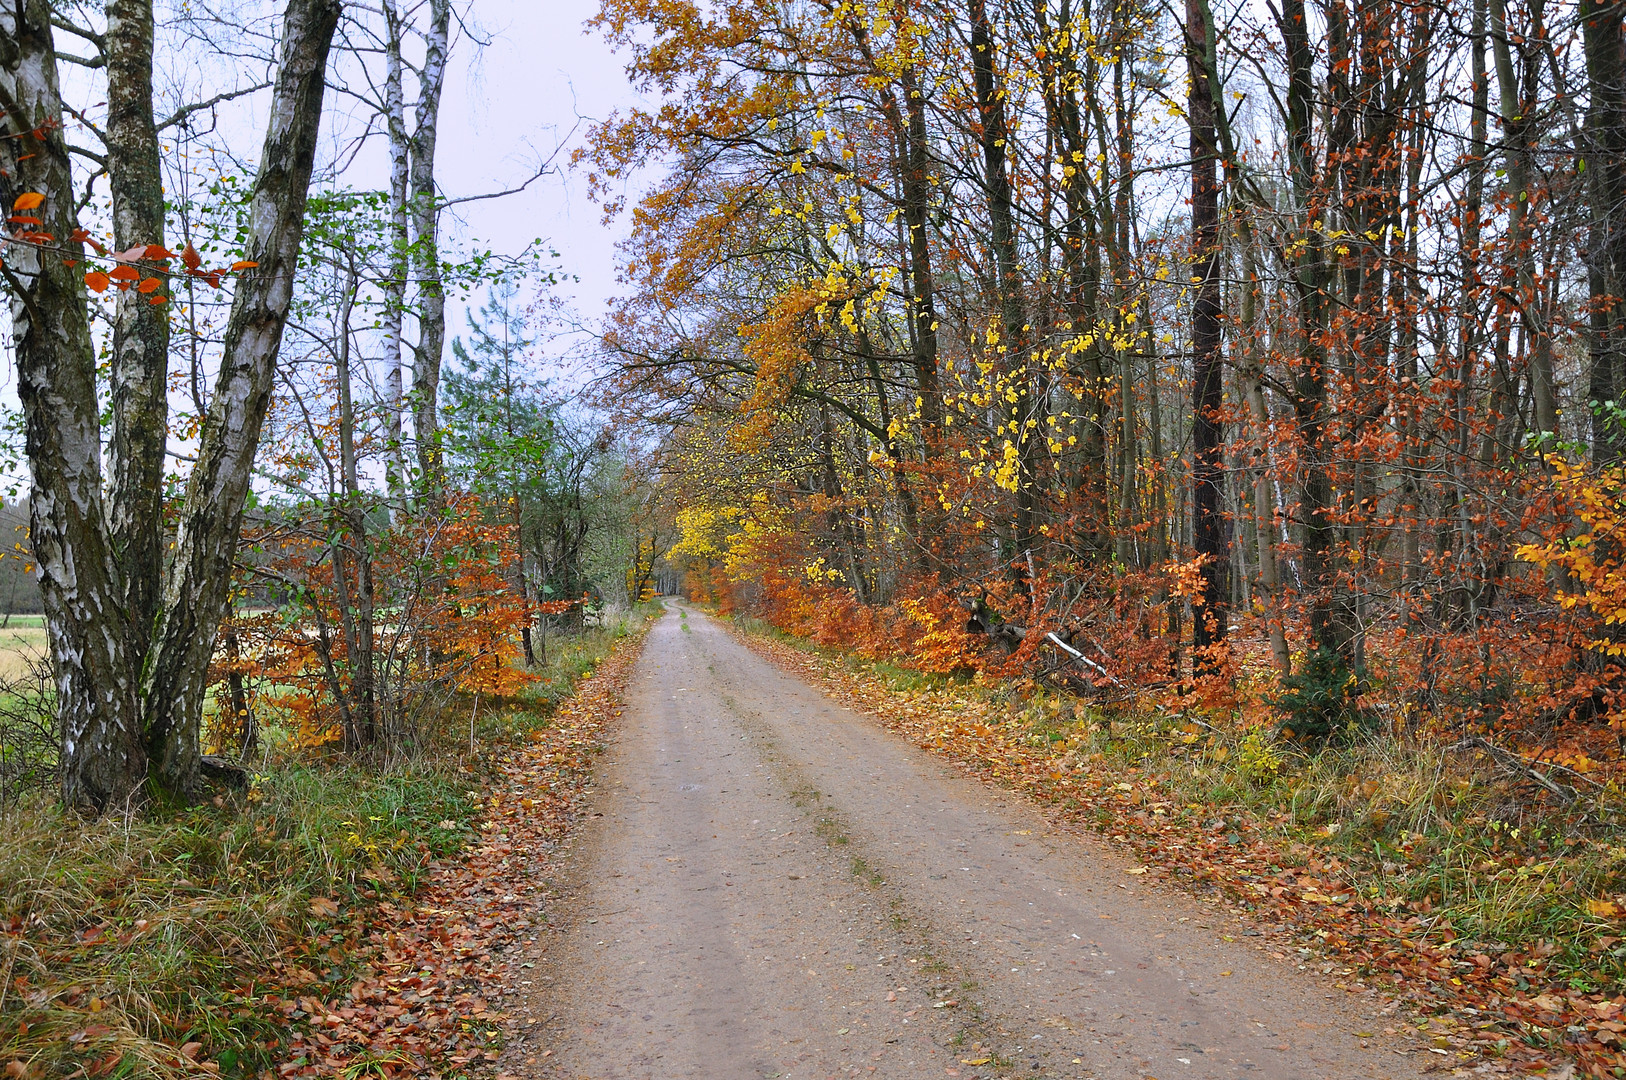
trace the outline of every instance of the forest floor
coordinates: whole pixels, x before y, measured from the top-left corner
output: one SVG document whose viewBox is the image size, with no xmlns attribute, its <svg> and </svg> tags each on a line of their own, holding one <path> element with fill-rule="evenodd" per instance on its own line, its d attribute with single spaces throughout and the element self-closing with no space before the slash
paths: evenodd
<svg viewBox="0 0 1626 1080">
<path fill-rule="evenodd" d="M 753 652 L 707 615 L 682 607 L 657 622 L 631 678 L 574 852 L 553 875 L 552 923 L 518 943 L 505 960 L 509 1040 L 499 1062 L 500 1077 L 879 1077 L 1316 1078 L 1484 1075 L 1504 1067 L 1453 1045 L 1444 1050 L 1374 989 L 1335 985 L 1301 952 L 1219 905 L 1203 902 L 1059 813 L 985 782 L 889 732 L 832 688 L 817 686 Z"/>
</svg>

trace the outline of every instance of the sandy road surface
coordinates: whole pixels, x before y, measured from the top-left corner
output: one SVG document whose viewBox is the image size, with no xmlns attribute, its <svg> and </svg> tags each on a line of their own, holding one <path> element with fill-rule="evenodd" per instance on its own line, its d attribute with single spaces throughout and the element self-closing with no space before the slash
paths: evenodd
<svg viewBox="0 0 1626 1080">
<path fill-rule="evenodd" d="M 1086 1077 L 1104 1079 L 1411 1077 L 1442 1061 L 1384 1038 L 1378 999 L 1337 991 L 1278 955 L 1246 944 L 1241 931 L 1206 906 L 1124 873 L 1133 866 L 1088 837 L 1048 824 L 1041 811 L 966 777 L 750 653 L 700 612 L 672 610 L 654 627 L 631 685 L 619 733 L 602 763 L 593 817 L 572 857 L 570 920 L 531 975 L 526 1009 L 541 1019 L 507 1067 L 524 1075 L 573 1078 Z"/>
</svg>

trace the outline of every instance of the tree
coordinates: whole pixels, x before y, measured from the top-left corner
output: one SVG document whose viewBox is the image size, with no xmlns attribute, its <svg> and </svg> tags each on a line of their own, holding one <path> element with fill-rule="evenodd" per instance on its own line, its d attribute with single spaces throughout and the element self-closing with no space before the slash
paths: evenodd
<svg viewBox="0 0 1626 1080">
<path fill-rule="evenodd" d="M 200 777 L 199 725 L 216 628 L 224 614 L 249 475 L 270 393 L 296 265 L 321 113 L 327 56 L 341 8 L 335 0 L 290 0 L 283 16 L 283 43 L 250 210 L 247 243 L 224 342 L 222 363 L 166 568 L 148 555 L 161 526 L 152 492 L 141 486 L 162 471 L 161 404 L 168 370 L 162 331 L 130 308 L 168 300 L 164 276 L 171 258 L 156 236 L 137 236 L 118 267 L 141 264 L 160 285 L 137 290 L 121 277 L 114 392 L 126 411 L 115 434 L 114 489 L 104 496 L 94 350 L 84 261 L 87 236 L 76 220 L 77 199 L 65 130 L 51 5 L 29 0 L 1 12 L 0 98 L 6 137 L 0 150 L 0 198 L 13 207 L 33 206 L 39 225 L 5 254 L 32 489 L 32 538 L 47 616 L 62 738 L 61 788 L 65 804 L 97 811 L 134 797 L 149 777 L 154 791 L 186 799 L 196 792 Z M 150 5 L 115 4 L 108 60 L 109 96 L 119 115 L 107 164 L 122 230 L 153 227 L 152 185 L 157 136 L 151 107 L 152 19 Z M 157 597 L 149 610 L 130 604 L 147 596 Z M 93 270 L 91 287 L 109 282 Z"/>
<path fill-rule="evenodd" d="M 449 372 L 446 384 L 447 416 L 454 456 L 473 489 L 497 496 L 509 505 L 519 557 L 513 569 L 514 585 L 523 603 L 533 608 L 537 599 L 526 526 L 528 502 L 548 470 L 554 440 L 555 412 L 541 395 L 542 386 L 532 384 L 525 371 L 536 340 L 528 336 L 526 315 L 514 309 L 517 288 L 509 282 L 493 287 L 478 314 L 467 312 L 469 344 L 454 338 L 453 352 L 462 370 Z M 530 621 L 522 628 L 522 645 L 527 667 L 536 664 Z"/>
</svg>

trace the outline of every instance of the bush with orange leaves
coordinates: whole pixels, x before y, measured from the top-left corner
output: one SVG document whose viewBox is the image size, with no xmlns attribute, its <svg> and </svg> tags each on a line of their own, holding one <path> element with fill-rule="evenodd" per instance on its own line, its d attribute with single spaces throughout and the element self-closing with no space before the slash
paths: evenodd
<svg viewBox="0 0 1626 1080">
<path fill-rule="evenodd" d="M 436 738 L 436 724 L 453 695 L 512 697 L 534 678 L 516 662 L 518 633 L 536 614 L 514 588 L 515 530 L 475 496 L 462 496 L 437 516 L 404 517 L 358 537 L 351 518 L 337 523 L 328 514 L 283 514 L 252 537 L 263 557 L 243 567 L 243 583 L 270 603 L 265 609 L 235 615 L 223 628 L 215 676 L 230 692 L 214 696 L 232 707 L 214 709 L 214 743 L 245 745 L 254 740 L 258 721 L 286 728 L 289 740 L 303 749 L 336 745 L 352 750 L 406 751 Z"/>
</svg>

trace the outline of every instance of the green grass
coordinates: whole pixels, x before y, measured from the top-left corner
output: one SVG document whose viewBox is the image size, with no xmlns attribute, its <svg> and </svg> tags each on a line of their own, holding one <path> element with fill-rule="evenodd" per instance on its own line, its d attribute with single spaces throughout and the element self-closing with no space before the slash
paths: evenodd
<svg viewBox="0 0 1626 1080">
<path fill-rule="evenodd" d="M 79 1064 L 113 1058 L 123 1075 L 168 1075 L 176 1070 L 172 1048 L 197 1040 L 228 1075 L 247 1075 L 271 1063 L 278 1031 L 251 1001 L 277 981 L 273 964 L 298 964 L 332 987 L 353 975 L 341 945 L 348 913 L 379 896 L 412 892 L 431 858 L 452 854 L 462 845 L 473 810 L 466 781 L 422 767 L 379 774 L 352 768 L 289 764 L 258 780 L 244 799 L 170 815 L 84 822 L 43 804 L 15 808 L 4 820 L 8 842 L 0 850 L 0 925 L 8 927 L 5 996 L 0 1008 L 0 1061 L 22 1061 L 34 1075 L 65 1075 Z M 334 900 L 339 912 L 310 904 L 318 896 Z"/>
<path fill-rule="evenodd" d="M 46 630 L 37 622 L 33 625 L 19 625 L 20 616 L 13 616 L 11 624 L 8 628 L 0 629 L 0 678 L 19 676 L 26 672 L 30 662 L 46 657 L 49 647 Z"/>
<path fill-rule="evenodd" d="M 1109 718 L 1087 711 L 1075 718 L 1066 703 L 1042 698 L 1017 715 L 1031 745 L 1045 746 L 1073 766 L 1155 785 L 1155 797 L 1173 822 L 1195 829 L 1231 829 L 1244 823 L 1273 837 L 1291 864 L 1338 858 L 1345 878 L 1371 903 L 1426 920 L 1431 933 L 1473 941 L 1492 956 L 1508 950 L 1551 952 L 1543 971 L 1546 981 L 1588 991 L 1626 981 L 1626 951 L 1619 919 L 1596 917 L 1587 904 L 1626 893 L 1626 847 L 1619 840 L 1626 808 L 1617 791 L 1559 806 L 1525 788 L 1487 759 L 1451 750 L 1435 740 L 1369 735 L 1313 754 L 1291 743 L 1237 732 L 1213 732 L 1176 716 L 1148 713 Z M 1119 829 L 1119 809 L 1102 808 L 1098 825 Z"/>
</svg>

